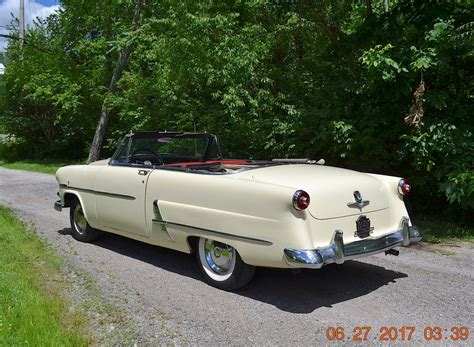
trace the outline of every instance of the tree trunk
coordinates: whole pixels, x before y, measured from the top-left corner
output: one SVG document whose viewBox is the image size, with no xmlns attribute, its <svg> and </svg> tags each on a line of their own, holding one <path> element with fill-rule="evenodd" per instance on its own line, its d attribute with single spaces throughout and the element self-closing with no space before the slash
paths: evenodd
<svg viewBox="0 0 474 347">
<path fill-rule="evenodd" d="M 88 157 L 88 163 L 93 162 L 99 159 L 109 120 L 109 110 L 107 106 L 107 99 L 109 95 L 117 93 L 117 83 L 120 79 L 127 63 L 130 55 L 136 46 L 132 43 L 121 52 L 116 65 L 104 99 L 102 104 L 100 118 L 95 133 Z M 132 27 L 136 27 L 140 17 L 140 10 L 141 0 L 137 0 L 136 2 Z"/>
<path fill-rule="evenodd" d="M 366 0 L 367 16 L 369 16 L 373 14 L 372 4 L 371 0 Z"/>
<path fill-rule="evenodd" d="M 385 13 L 389 12 L 389 0 L 384 0 L 384 9 Z"/>
</svg>

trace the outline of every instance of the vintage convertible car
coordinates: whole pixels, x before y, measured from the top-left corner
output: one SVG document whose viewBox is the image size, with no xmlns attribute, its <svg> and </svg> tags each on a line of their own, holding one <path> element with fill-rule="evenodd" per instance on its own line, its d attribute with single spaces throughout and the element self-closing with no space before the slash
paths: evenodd
<svg viewBox="0 0 474 347">
<path fill-rule="evenodd" d="M 76 165 L 60 168 L 56 173 L 60 200 L 54 204 L 57 211 L 69 206 L 72 234 L 75 239 L 86 242 L 96 239 L 100 230 L 121 235 L 148 243 L 188 253 L 194 252 L 205 279 L 211 285 L 228 290 L 234 290 L 248 283 L 252 277 L 256 266 L 283 268 L 306 268 L 317 269 L 329 263 L 340 264 L 347 260 L 382 252 L 397 255 L 395 247 L 408 245 L 421 239 L 421 234 L 411 223 L 402 198 L 411 191 L 409 181 L 402 178 L 362 173 L 323 165 L 308 160 L 285 160 L 259 161 L 223 159 L 216 136 L 204 133 L 160 132 L 142 132 L 126 135 L 112 158 L 87 165 Z"/>
</svg>

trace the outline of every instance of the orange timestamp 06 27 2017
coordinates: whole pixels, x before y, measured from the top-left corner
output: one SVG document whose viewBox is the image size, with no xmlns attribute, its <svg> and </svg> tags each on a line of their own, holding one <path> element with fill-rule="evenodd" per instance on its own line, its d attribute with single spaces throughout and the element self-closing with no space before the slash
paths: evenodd
<svg viewBox="0 0 474 347">
<path fill-rule="evenodd" d="M 346 329 L 340 326 L 329 326 L 326 330 L 325 335 L 328 341 L 366 341 L 370 340 L 389 341 L 411 341 L 415 337 L 419 330 L 421 330 L 421 338 L 427 341 L 439 341 L 443 340 L 458 341 L 467 341 L 469 338 L 469 329 L 465 326 L 455 326 L 447 328 L 443 328 L 439 326 L 427 326 L 417 330 L 414 326 L 403 326 L 399 327 L 393 326 L 382 326 L 377 330 L 370 326 L 356 326 L 351 329 Z"/>
</svg>

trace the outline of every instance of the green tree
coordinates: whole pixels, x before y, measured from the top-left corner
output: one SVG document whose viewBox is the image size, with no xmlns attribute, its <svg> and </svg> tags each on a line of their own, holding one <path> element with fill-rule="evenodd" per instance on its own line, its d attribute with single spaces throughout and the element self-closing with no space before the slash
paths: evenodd
<svg viewBox="0 0 474 347">
<path fill-rule="evenodd" d="M 0 117 L 8 132 L 15 134 L 30 152 L 22 149 L 22 156 L 86 158 L 102 112 L 106 109 L 107 123 L 103 153 L 109 155 L 124 132 L 140 130 L 191 130 L 208 131 L 220 135 L 226 156 L 251 158 L 290 157 L 325 158 L 328 163 L 356 169 L 411 177 L 415 186 L 414 207 L 420 211 L 445 211 L 467 218 L 472 211 L 473 134 L 473 7 L 468 1 L 444 2 L 393 0 L 386 4 L 385 0 L 289 1 L 252 0 L 220 1 L 143 1 L 140 11 L 140 25 L 134 24 L 136 1 L 98 1 L 64 0 L 62 10 L 28 31 L 23 61 L 19 60 L 18 44 L 11 40 L 6 55 L 7 68 L 4 78 Z M 117 64 L 125 54 L 119 77 L 113 78 Z M 93 145 L 96 158 L 101 140 Z"/>
</svg>

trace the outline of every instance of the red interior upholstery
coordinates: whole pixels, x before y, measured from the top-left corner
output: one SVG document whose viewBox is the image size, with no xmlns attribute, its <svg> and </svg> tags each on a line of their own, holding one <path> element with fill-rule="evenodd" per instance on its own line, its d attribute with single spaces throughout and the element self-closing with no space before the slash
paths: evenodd
<svg viewBox="0 0 474 347">
<path fill-rule="evenodd" d="M 166 164 L 162 166 L 174 166 L 187 167 L 195 165 L 204 165 L 216 163 L 219 163 L 227 165 L 244 165 L 248 164 L 248 161 L 239 159 L 225 159 L 221 160 L 211 160 L 203 162 L 186 162 L 180 163 Z"/>
</svg>

